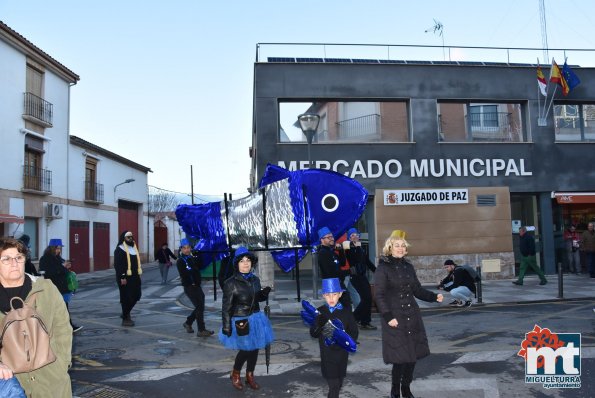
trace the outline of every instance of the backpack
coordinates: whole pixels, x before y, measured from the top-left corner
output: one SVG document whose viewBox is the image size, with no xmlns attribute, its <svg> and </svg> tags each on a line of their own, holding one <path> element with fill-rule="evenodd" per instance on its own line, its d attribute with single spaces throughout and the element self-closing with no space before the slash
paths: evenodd
<svg viewBox="0 0 595 398">
<path fill-rule="evenodd" d="M 56 357 L 53 352 L 50 345 L 50 336 L 43 320 L 35 309 L 36 292 L 25 302 L 19 297 L 13 297 L 10 301 L 11 309 L 0 323 L 1 332 L 0 339 L 0 354 L 1 362 L 8 366 L 15 374 L 29 372 L 38 369 L 55 361 Z M 21 300 L 23 307 L 15 310 L 13 300 Z"/>
<path fill-rule="evenodd" d="M 464 268 L 471 277 L 475 283 L 481 281 L 481 279 L 477 272 L 474 268 L 467 264 L 462 264 L 464 265 L 460 265 L 460 267 Z"/>
<path fill-rule="evenodd" d="M 72 271 L 68 271 L 66 275 L 67 286 L 69 291 L 72 292 L 76 291 L 78 288 L 78 282 L 77 278 L 76 273 Z"/>
</svg>

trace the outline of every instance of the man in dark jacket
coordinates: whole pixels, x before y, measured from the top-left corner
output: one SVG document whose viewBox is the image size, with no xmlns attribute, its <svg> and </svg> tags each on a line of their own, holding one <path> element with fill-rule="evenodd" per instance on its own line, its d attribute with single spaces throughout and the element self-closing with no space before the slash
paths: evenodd
<svg viewBox="0 0 595 398">
<path fill-rule="evenodd" d="M 155 254 L 155 258 L 159 263 L 159 268 L 162 280 L 160 284 L 167 284 L 169 268 L 170 268 L 172 264 L 170 258 L 177 259 L 173 252 L 169 248 L 167 242 L 164 242 L 159 250 L 157 250 Z"/>
<path fill-rule="evenodd" d="M 188 333 L 194 333 L 192 325 L 196 319 L 198 330 L 197 336 L 202 337 L 208 337 L 214 334 L 214 331 L 206 329 L 204 318 L 205 296 L 201 286 L 200 261 L 198 257 L 192 256 L 192 249 L 188 239 L 182 239 L 180 254 L 176 264 L 186 296 L 190 299 L 195 308 L 182 325 Z"/>
<path fill-rule="evenodd" d="M 371 317 L 372 297 L 371 288 L 366 274 L 368 269 L 375 273 L 376 267 L 369 259 L 368 254 L 363 248 L 360 241 L 360 233 L 356 228 L 352 228 L 347 231 L 347 236 L 349 240 L 349 248 L 344 252 L 350 267 L 350 282 L 353 286 L 359 295 L 361 300 L 354 310 L 353 314 L 360 328 L 366 330 L 376 330 L 378 327 L 371 325 Z"/>
<path fill-rule="evenodd" d="M 523 285 L 523 279 L 527 269 L 529 267 L 540 277 L 540 285 L 546 285 L 547 280 L 542 270 L 537 266 L 536 257 L 535 240 L 531 235 L 527 233 L 527 228 L 523 225 L 519 230 L 520 240 L 520 244 L 519 248 L 521 253 L 521 259 L 519 275 L 517 281 L 511 282 L 516 285 Z"/>
<path fill-rule="evenodd" d="M 457 307 L 468 307 L 472 305 L 472 300 L 476 290 L 475 282 L 469 273 L 463 267 L 459 267 L 453 260 L 449 259 L 444 262 L 444 268 L 448 271 L 448 275 L 440 282 L 438 289 L 442 289 L 449 292 L 455 300 L 449 304 L 450 306 Z"/>
<path fill-rule="evenodd" d="M 320 240 L 320 245 L 318 249 L 318 264 L 321 279 L 337 278 L 340 280 L 341 288 L 345 290 L 344 277 L 340 269 L 345 263 L 345 257 L 337 255 L 335 251 L 335 240 L 331 231 L 328 227 L 324 227 L 318 230 L 318 236 Z M 351 310 L 351 299 L 348 292 L 344 291 L 341 297 L 340 301 L 342 305 Z"/>
</svg>

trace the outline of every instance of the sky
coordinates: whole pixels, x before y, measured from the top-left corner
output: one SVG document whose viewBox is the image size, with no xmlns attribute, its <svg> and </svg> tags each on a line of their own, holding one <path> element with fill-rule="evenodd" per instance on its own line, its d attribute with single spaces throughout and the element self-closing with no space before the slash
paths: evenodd
<svg viewBox="0 0 595 398">
<path fill-rule="evenodd" d="M 237 198 L 247 195 L 249 185 L 252 120 L 253 72 L 257 43 L 328 43 L 441 45 L 460 46 L 521 47 L 542 48 L 539 0 L 505 0 L 494 2 L 459 0 L 452 2 L 440 0 L 397 1 L 307 0 L 196 1 L 110 0 L 94 1 L 74 0 L 0 0 L 0 20 L 81 77 L 71 91 L 71 129 L 70 133 L 150 168 L 149 185 L 177 192 L 190 192 L 190 165 L 194 166 L 194 193 L 217 196 L 230 192 Z M 548 48 L 595 48 L 595 3 L 591 0 L 545 0 Z M 259 56 L 302 56 L 364 58 L 387 58 L 387 48 L 373 48 L 368 54 L 360 48 L 326 46 L 310 47 L 264 46 Z M 450 52 L 451 59 L 482 60 L 483 55 L 470 54 L 461 49 Z M 400 54 L 393 55 L 402 59 L 421 59 L 414 49 L 402 49 Z M 443 23 L 443 36 L 432 33 L 433 20 Z M 440 48 L 432 57 L 446 56 Z M 577 59 L 569 58 L 569 63 L 581 64 Z M 530 57 L 544 57 L 537 52 Z"/>
</svg>

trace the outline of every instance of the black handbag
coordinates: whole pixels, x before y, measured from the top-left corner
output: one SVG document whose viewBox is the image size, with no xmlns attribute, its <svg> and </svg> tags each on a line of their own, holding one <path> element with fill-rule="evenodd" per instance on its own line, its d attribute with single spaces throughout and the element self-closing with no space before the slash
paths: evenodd
<svg viewBox="0 0 595 398">
<path fill-rule="evenodd" d="M 235 321 L 236 331 L 238 336 L 245 336 L 249 334 L 250 330 L 249 320 L 247 319 L 243 319 L 241 320 L 237 320 Z"/>
</svg>

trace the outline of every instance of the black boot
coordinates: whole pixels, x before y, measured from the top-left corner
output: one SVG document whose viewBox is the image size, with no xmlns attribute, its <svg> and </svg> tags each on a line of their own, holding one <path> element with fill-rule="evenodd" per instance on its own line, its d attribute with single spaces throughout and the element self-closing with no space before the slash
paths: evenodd
<svg viewBox="0 0 595 398">
<path fill-rule="evenodd" d="M 400 398 L 400 391 L 399 393 L 400 388 L 399 385 L 393 385 L 391 389 L 390 398 Z"/>
<path fill-rule="evenodd" d="M 415 398 L 411 392 L 409 384 L 405 385 L 404 383 L 402 386 L 401 384 L 401 391 L 403 398 Z"/>
</svg>

